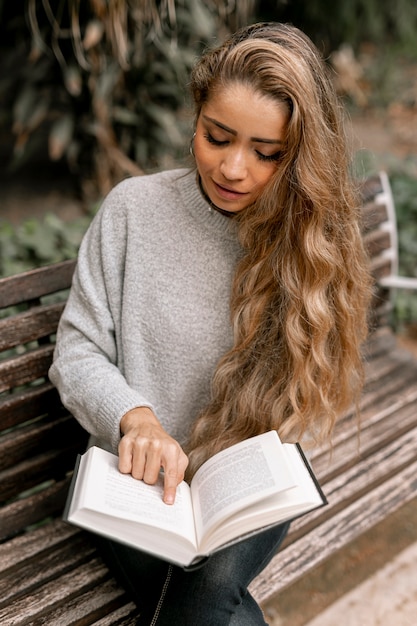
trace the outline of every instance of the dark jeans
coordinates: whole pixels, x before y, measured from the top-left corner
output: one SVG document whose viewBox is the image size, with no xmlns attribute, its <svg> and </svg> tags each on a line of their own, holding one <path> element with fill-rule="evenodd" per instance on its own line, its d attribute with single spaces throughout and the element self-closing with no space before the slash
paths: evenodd
<svg viewBox="0 0 417 626">
<path fill-rule="evenodd" d="M 115 575 L 130 594 L 140 610 L 140 618 L 138 624 L 145 626 L 253 626 L 266 625 L 260 608 L 247 589 L 252 580 L 261 572 L 276 553 L 288 530 L 289 524 L 283 524 L 269 529 L 214 554 L 203 563 L 201 567 L 188 571 L 154 557 L 103 538 L 97 538 L 102 555 Z"/>
</svg>

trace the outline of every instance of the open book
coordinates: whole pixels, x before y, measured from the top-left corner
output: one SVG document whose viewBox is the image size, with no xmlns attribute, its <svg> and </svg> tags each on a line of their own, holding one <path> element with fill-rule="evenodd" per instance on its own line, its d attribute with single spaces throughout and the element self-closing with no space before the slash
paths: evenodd
<svg viewBox="0 0 417 626">
<path fill-rule="evenodd" d="M 318 507 L 327 502 L 299 445 L 282 443 L 274 430 L 232 446 L 218 453 L 204 463 L 196 473 L 190 486 L 184 481 L 179 485 L 174 506 L 162 502 L 163 478 L 155 485 L 150 485 L 118 471 L 118 457 L 95 446 L 78 458 L 63 518 L 71 523 L 183 566 L 190 566 L 205 556 L 267 527 L 287 521 Z"/>
</svg>

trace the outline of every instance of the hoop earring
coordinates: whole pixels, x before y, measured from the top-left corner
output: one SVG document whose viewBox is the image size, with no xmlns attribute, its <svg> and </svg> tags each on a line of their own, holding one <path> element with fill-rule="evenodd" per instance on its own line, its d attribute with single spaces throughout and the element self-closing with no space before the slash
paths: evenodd
<svg viewBox="0 0 417 626">
<path fill-rule="evenodd" d="M 196 132 L 195 131 L 191 139 L 190 143 L 189 152 L 190 150 L 190 154 L 193 158 L 195 156 L 194 153 L 194 142 L 196 134 Z"/>
</svg>

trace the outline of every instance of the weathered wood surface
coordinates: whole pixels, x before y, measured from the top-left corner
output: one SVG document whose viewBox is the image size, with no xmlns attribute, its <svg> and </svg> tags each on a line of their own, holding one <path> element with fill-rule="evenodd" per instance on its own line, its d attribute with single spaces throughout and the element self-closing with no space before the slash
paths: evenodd
<svg viewBox="0 0 417 626">
<path fill-rule="evenodd" d="M 68 624 L 120 624 L 134 624 L 138 614 L 132 603 L 128 602 L 124 592 L 115 582 L 97 555 L 88 535 L 66 524 L 58 519 L 29 533 L 19 536 L 0 546 L 0 623 L 21 625 L 26 624 L 64 625 Z"/>
<path fill-rule="evenodd" d="M 356 538 L 373 526 L 384 519 L 403 504 L 415 497 L 416 489 L 417 463 L 415 462 L 400 474 L 396 475 L 382 484 L 374 490 L 373 495 L 365 494 L 331 517 L 309 534 L 304 534 L 300 540 L 282 549 L 261 575 L 254 582 L 251 587 L 251 592 L 260 603 L 271 599 L 275 594 L 300 578 L 320 564 L 327 558 Z"/>
<path fill-rule="evenodd" d="M 35 301 L 41 297 L 53 293 L 66 289 L 70 286 L 76 262 L 72 260 L 71 260 L 39 268 L 17 275 L 0 279 L 0 309 L 25 302 Z"/>
<path fill-rule="evenodd" d="M 22 345 L 46 336 L 52 335 L 55 331 L 64 306 L 63 302 L 53 304 L 41 305 L 33 309 L 17 314 L 11 318 L 0 320 L 0 350 L 6 350 L 18 345 Z"/>
</svg>

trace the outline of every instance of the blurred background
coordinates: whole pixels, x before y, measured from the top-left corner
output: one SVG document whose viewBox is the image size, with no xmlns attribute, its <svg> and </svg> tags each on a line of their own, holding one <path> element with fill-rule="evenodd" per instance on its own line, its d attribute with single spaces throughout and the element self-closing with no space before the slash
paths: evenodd
<svg viewBox="0 0 417 626">
<path fill-rule="evenodd" d="M 398 217 L 400 273 L 417 277 L 417 2 L 413 0 L 272 0 L 27 0 L 23 2 L 0 1 L 0 277 L 30 268 L 75 257 L 82 237 L 106 192 L 118 181 L 129 176 L 180 165 L 187 157 L 193 119 L 188 93 L 188 76 L 193 63 L 202 51 L 246 23 L 267 20 L 290 22 L 304 30 L 321 50 L 328 63 L 346 111 L 346 121 L 354 156 L 354 175 L 360 178 L 384 168 L 391 180 Z M 417 540 L 415 500 L 317 572 L 316 576 L 287 591 L 267 608 L 274 624 L 302 625 L 341 595 L 365 579 L 400 551 Z M 402 339 L 413 350 L 417 344 L 417 296 L 397 294 L 393 323 Z"/>
<path fill-rule="evenodd" d="M 332 0 L 238 0 L 27 0 L 23 2 L 0 1 L 0 275 L 8 275 L 26 268 L 75 256 L 81 237 L 102 198 L 116 182 L 127 176 L 178 165 L 187 154 L 193 117 L 188 96 L 188 78 L 190 69 L 200 52 L 243 24 L 264 20 L 291 22 L 305 31 L 322 51 L 332 69 L 335 83 L 345 105 L 355 153 L 355 169 L 359 177 L 383 167 L 388 170 L 394 190 L 400 225 L 401 271 L 408 275 L 417 275 L 417 3 L 413 0 Z"/>
</svg>

